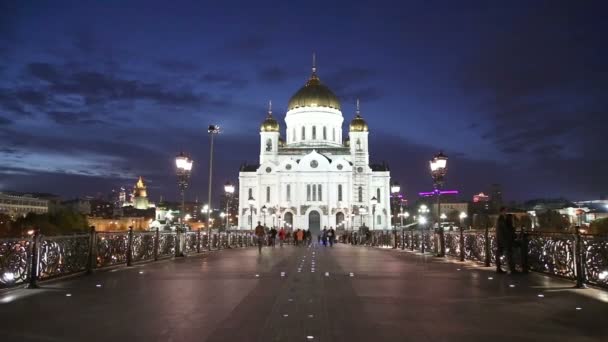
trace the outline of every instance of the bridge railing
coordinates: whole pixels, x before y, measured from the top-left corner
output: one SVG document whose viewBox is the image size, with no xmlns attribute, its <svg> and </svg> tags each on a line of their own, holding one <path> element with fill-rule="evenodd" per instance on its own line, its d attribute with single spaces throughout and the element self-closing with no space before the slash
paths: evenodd
<svg viewBox="0 0 608 342">
<path fill-rule="evenodd" d="M 580 288 L 584 284 L 608 288 L 608 235 L 599 235 L 575 233 L 551 232 L 531 232 L 523 230 L 518 230 L 513 253 L 514 259 L 520 271 L 526 272 L 530 270 L 568 279 L 575 280 Z M 488 267 L 495 264 L 497 245 L 494 229 L 477 230 L 435 231 L 416 229 L 398 229 L 394 230 L 371 231 L 366 234 L 352 231 L 344 240 L 350 243 L 375 247 L 390 248 L 430 253 L 441 257 L 445 256 L 482 263 Z M 506 264 L 505 257 L 501 255 L 501 263 Z"/>
<path fill-rule="evenodd" d="M 153 261 L 178 255 L 180 251 L 185 255 L 214 250 L 255 246 L 255 240 L 251 231 L 234 231 L 208 234 L 200 231 L 177 232 L 149 231 L 136 231 L 132 230 L 117 232 L 96 232 L 92 226 L 90 233 L 86 234 L 59 236 L 45 236 L 35 233 L 27 238 L 7 239 L 0 239 L 0 289 L 27 284 L 31 287 L 36 287 L 39 280 L 45 280 L 80 273 L 90 273 L 94 270 Z"/>
</svg>

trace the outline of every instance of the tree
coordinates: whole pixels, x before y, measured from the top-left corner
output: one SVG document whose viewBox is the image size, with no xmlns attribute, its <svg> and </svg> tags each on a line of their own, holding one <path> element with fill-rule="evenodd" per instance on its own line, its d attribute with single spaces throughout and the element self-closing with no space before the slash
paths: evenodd
<svg viewBox="0 0 608 342">
<path fill-rule="evenodd" d="M 569 226 L 569 222 L 568 219 L 555 210 L 546 210 L 548 211 L 541 212 L 537 214 L 539 226 L 539 230 L 552 231 L 557 231 L 557 232 L 566 230 Z"/>
<path fill-rule="evenodd" d="M 589 230 L 589 233 L 594 234 L 608 234 L 608 218 L 604 218 L 600 219 L 597 219 L 591 222 Z"/>
<path fill-rule="evenodd" d="M 28 230 L 35 229 L 39 229 L 41 234 L 48 236 L 57 235 L 66 235 L 87 232 L 88 222 L 84 215 L 68 210 L 59 210 L 58 212 L 51 214 L 38 214 L 30 213 L 23 217 L 18 218 L 11 226 L 9 236 L 16 237 L 22 237 L 26 235 Z"/>
</svg>

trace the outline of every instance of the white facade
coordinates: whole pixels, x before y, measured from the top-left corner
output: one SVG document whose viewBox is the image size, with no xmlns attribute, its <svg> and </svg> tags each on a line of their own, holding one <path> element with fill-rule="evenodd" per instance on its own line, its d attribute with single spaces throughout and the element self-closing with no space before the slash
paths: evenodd
<svg viewBox="0 0 608 342">
<path fill-rule="evenodd" d="M 390 173 L 386 166 L 370 166 L 369 161 L 368 136 L 367 125 L 359 115 L 352 121 L 349 131 L 349 140 L 344 141 L 342 125 L 344 121 L 336 96 L 319 82 L 314 69 L 311 79 L 291 100 L 285 119 L 284 143 L 280 138 L 281 133 L 278 123 L 273 119 L 271 109 L 261 128 L 259 164 L 242 166 L 239 175 L 239 229 L 253 229 L 259 221 L 269 226 L 290 228 L 311 229 L 313 234 L 326 227 L 356 229 L 363 225 L 371 229 L 390 229 Z M 376 198 L 377 204 L 372 206 L 372 197 Z M 253 206 L 248 202 L 253 198 Z"/>
</svg>

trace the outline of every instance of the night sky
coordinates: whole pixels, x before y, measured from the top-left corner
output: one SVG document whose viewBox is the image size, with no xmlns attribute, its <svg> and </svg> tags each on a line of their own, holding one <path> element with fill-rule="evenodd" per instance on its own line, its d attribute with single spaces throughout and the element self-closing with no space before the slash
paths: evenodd
<svg viewBox="0 0 608 342">
<path fill-rule="evenodd" d="M 284 135 L 284 117 L 288 100 L 310 76 L 311 54 L 316 51 L 319 78 L 341 98 L 346 130 L 355 110 L 355 98 L 361 99 L 361 110 L 370 127 L 371 160 L 389 162 L 393 179 L 399 180 L 408 197 L 432 188 L 427 161 L 441 149 L 450 157 L 446 188 L 461 190 L 466 197 L 489 188 L 491 183 L 501 183 L 505 198 L 515 200 L 562 196 L 572 199 L 596 199 L 608 192 L 608 158 L 606 152 L 608 120 L 608 28 L 605 1 L 406 1 L 386 2 L 278 1 L 270 4 L 259 1 L 127 1 L 53 1 L 5 1 L 0 4 L 0 190 L 51 192 L 68 197 L 106 193 L 121 185 L 132 186 L 140 174 L 148 181 L 150 198 L 177 198 L 174 157 L 181 150 L 191 153 L 195 162 L 189 199 L 206 199 L 209 140 L 206 132 L 207 124 L 218 123 L 224 131 L 216 140 L 214 193 L 218 194 L 224 182 L 238 180 L 238 167 L 245 161 L 256 163 L 259 155 L 259 127 L 270 99 Z"/>
</svg>

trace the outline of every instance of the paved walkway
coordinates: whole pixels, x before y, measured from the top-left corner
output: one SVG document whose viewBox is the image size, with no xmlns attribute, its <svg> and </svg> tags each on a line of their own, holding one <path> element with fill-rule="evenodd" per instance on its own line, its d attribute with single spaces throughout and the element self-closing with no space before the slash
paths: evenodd
<svg viewBox="0 0 608 342">
<path fill-rule="evenodd" d="M 0 341 L 322 341 L 608 341 L 608 294 L 595 290 L 571 290 L 572 283 L 534 274 L 518 276 L 498 275 L 482 267 L 406 252 L 339 245 L 333 248 L 265 248 L 260 256 L 255 249 L 240 249 L 107 271 L 46 284 L 42 290 L 14 290 L 0 294 Z"/>
</svg>

